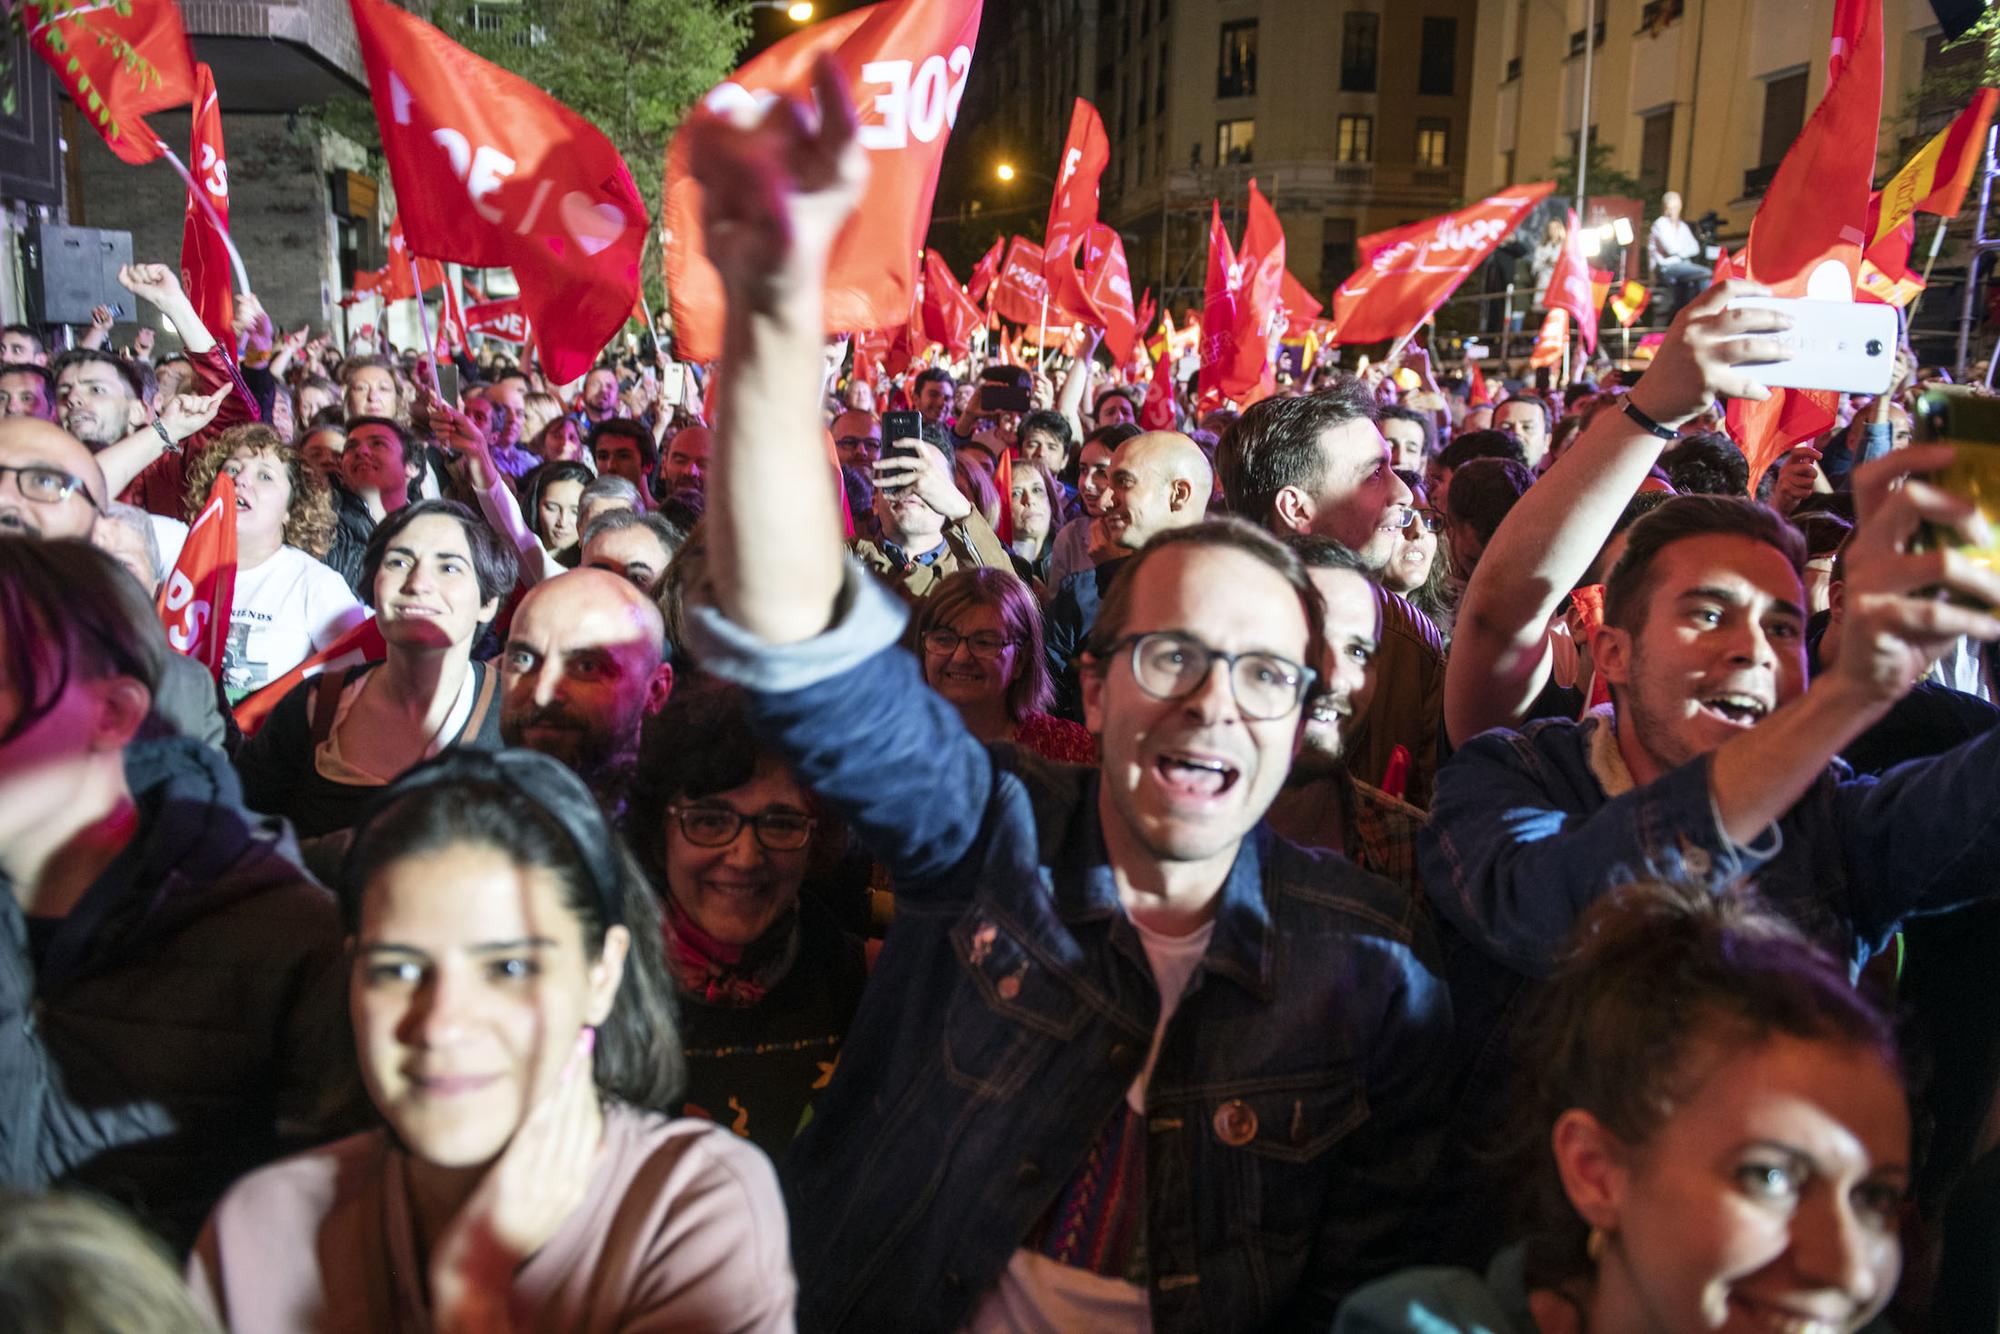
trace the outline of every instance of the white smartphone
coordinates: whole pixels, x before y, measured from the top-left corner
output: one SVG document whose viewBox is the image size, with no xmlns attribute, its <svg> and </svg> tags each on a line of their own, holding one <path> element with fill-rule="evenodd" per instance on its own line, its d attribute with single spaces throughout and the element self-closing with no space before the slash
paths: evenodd
<svg viewBox="0 0 2000 1334">
<path fill-rule="evenodd" d="M 1892 383 L 1900 332 L 1898 309 L 1888 305 L 1773 297 L 1743 297 L 1730 301 L 1729 308 L 1768 308 L 1791 315 L 1794 327 L 1774 335 L 1792 350 L 1788 360 L 1747 364 L 1740 368 L 1768 387 L 1827 390 L 1876 395 L 1886 392 Z"/>
</svg>

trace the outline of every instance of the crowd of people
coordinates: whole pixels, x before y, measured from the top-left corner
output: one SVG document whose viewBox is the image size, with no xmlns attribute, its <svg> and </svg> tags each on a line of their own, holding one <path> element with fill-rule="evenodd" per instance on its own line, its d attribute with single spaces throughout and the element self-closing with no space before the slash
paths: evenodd
<svg viewBox="0 0 2000 1334">
<path fill-rule="evenodd" d="M 826 258 L 867 172 L 838 80 L 820 72 L 821 118 L 701 119 L 688 131 L 728 310 L 721 360 L 684 368 L 653 330 L 568 386 L 491 347 L 456 356 L 463 396 L 447 402 L 428 358 L 282 332 L 248 293 L 219 343 L 162 264 L 120 275 L 179 345 L 109 349 L 107 322 L 53 358 L 40 329 L 0 335 L 0 878 L 0 1324 L 22 1329 L 579 1331 L 820 1329 L 1445 1331 L 1966 1330 L 2000 1319 L 2000 1050 L 1979 976 L 2000 917 L 1994 666 L 2000 574 L 1920 532 L 1990 544 L 1983 514 L 1930 482 L 1950 448 L 1911 441 L 1916 369 L 1756 479 L 1721 415 L 1782 352 L 1783 314 L 1729 307 L 1741 281 L 1694 296 L 1647 367 L 1476 403 L 1420 351 L 1404 377 L 1318 365 L 1247 406 L 1152 395 L 1086 337 L 1064 365 L 1035 366 L 1024 408 L 975 359 L 886 374 L 821 325 Z M 219 674 L 170 645 L 155 603 L 221 477 L 234 481 L 237 573 Z M 336 656 L 371 621 L 379 648 Z"/>
</svg>

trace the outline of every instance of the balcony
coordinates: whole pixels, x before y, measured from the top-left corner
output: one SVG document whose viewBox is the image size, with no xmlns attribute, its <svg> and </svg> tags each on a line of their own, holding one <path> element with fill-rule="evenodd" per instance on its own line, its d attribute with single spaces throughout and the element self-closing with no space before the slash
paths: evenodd
<svg viewBox="0 0 2000 1334">
<path fill-rule="evenodd" d="M 1374 177 L 1374 168 L 1372 164 L 1337 164 L 1333 169 L 1333 180 L 1336 187 L 1365 189 L 1372 186 Z"/>
</svg>

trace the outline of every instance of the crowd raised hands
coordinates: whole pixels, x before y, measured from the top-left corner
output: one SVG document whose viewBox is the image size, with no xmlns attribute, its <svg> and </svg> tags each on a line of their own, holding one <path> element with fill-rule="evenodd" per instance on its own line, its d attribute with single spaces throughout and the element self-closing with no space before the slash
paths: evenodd
<svg viewBox="0 0 2000 1334">
<path fill-rule="evenodd" d="M 1161 396 L 1085 327 L 1008 399 L 997 347 L 888 375 L 864 330 L 828 334 L 822 286 L 871 169 L 843 74 L 822 60 L 807 98 L 693 113 L 684 135 L 727 308 L 720 359 L 693 366 L 655 329 L 566 386 L 490 346 L 410 357 L 300 325 L 243 291 L 218 339 L 165 264 L 128 265 L 118 279 L 148 316 L 123 354 L 106 305 L 73 351 L 0 368 L 0 1099 L 0 1239 L 91 1193 L 118 1209 L 61 1214 L 190 1330 L 1334 1329 L 1342 1332 L 1961 1329 L 2000 1319 L 1991 1253 L 1999 1054 L 1980 1001 L 1999 865 L 1996 520 L 1953 473 L 1982 445 L 1937 440 L 1942 403 L 1906 353 L 1891 388 L 1719 495 L 1689 489 L 1738 460 L 1724 404 L 1761 401 L 1790 320 L 1729 280 L 1688 302 L 1649 362 L 1537 389 L 1486 363 L 1500 404 L 1477 404 L 1441 349 L 1412 345 L 1352 376 L 1331 349 L 1249 403 L 1198 399 L 1170 355 Z M 29 1267 L 0 1242 L 0 1299 Z"/>
</svg>

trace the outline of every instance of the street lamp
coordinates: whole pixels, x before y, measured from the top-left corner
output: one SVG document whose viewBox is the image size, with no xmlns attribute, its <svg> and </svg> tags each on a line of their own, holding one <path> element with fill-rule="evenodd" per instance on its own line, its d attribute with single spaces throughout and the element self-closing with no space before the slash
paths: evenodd
<svg viewBox="0 0 2000 1334">
<path fill-rule="evenodd" d="M 1011 183 L 1023 177 L 1032 177 L 1053 185 L 1057 184 L 1054 179 L 1046 174 L 1032 169 L 1018 167 L 1010 162 L 1002 161 L 995 168 L 996 179 L 1004 183 Z"/>
<path fill-rule="evenodd" d="M 1014 180 L 1017 174 L 1015 169 L 1010 163 L 1002 162 L 996 167 L 996 177 L 1003 182 L 1010 182 Z"/>
<path fill-rule="evenodd" d="M 814 5 L 808 0 L 751 0 L 750 8 L 782 10 L 792 22 L 803 25 L 811 20 L 814 14 Z"/>
</svg>

